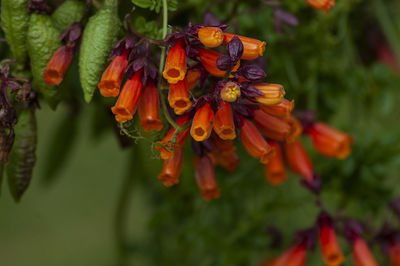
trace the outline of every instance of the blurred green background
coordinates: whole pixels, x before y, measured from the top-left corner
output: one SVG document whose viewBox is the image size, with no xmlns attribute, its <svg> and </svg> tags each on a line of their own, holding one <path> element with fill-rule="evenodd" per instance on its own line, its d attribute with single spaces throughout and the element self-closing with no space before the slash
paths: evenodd
<svg viewBox="0 0 400 266">
<path fill-rule="evenodd" d="M 217 180 L 221 190 L 221 198 L 210 202 L 203 201 L 195 184 L 190 147 L 186 146 L 185 163 L 180 184 L 166 189 L 157 178 L 162 162 L 153 158 L 152 147 L 142 140 L 132 148 L 121 149 L 106 111 L 106 105 L 98 97 L 92 105 L 83 105 L 75 66 L 70 72 L 68 84 L 75 93 L 81 107 L 78 116 L 70 116 L 69 107 L 63 104 L 53 113 L 44 103 L 38 114 L 38 140 L 37 163 L 31 185 L 19 204 L 13 202 L 4 183 L 0 200 L 0 264 L 8 266 L 122 265 L 257 265 L 263 258 L 277 255 L 290 246 L 295 232 L 311 226 L 319 212 L 314 195 L 299 185 L 299 176 L 291 175 L 283 185 L 275 188 L 264 180 L 261 164 L 250 158 L 237 142 L 242 165 L 232 174 L 217 167 Z M 170 13 L 170 24 L 180 26 L 190 21 L 198 23 L 207 10 L 214 12 L 222 20 L 227 19 L 235 32 L 267 41 L 267 81 L 284 84 L 288 99 L 296 99 L 296 108 L 317 110 L 319 119 L 354 136 L 353 155 L 342 161 L 324 158 L 314 151 L 308 138 L 304 137 L 304 142 L 313 159 L 315 169 L 321 176 L 323 184 L 322 200 L 325 208 L 334 214 L 339 212 L 378 228 L 386 221 L 398 227 L 398 221 L 388 209 L 389 201 L 400 195 L 399 179 L 400 163 L 400 129 L 399 125 L 400 75 L 380 57 L 382 49 L 387 49 L 395 60 L 400 57 L 400 5 L 398 1 L 360 0 L 339 1 L 329 14 L 313 10 L 302 0 L 275 1 L 277 5 L 265 4 L 273 1 L 211 1 L 189 0 L 178 2 L 177 10 Z M 74 134 L 69 155 L 50 184 L 43 181 L 51 165 L 64 151 L 51 152 L 68 139 L 68 134 Z M 158 35 L 152 27 L 159 15 L 139 8 L 135 16 L 137 29 L 145 33 Z M 299 25 L 294 28 L 284 24 L 282 34 L 274 30 L 274 10 L 278 7 L 292 13 L 297 17 Z M 281 245 L 270 246 L 272 237 L 266 229 L 272 225 L 282 233 L 283 241 Z M 323 265 L 318 249 L 314 252 L 309 252 L 307 265 Z M 352 265 L 349 244 L 341 237 L 341 246 L 347 258 L 344 265 Z M 374 253 L 381 265 L 389 265 L 387 258 L 380 253 L 378 245 L 374 245 Z M 133 5 L 128 1 L 121 1 L 121 16 Z M 76 130 L 67 121 L 72 119 L 78 123 Z M 119 205 L 125 195 L 128 205 Z M 150 23 L 143 27 L 143 16 Z"/>
</svg>

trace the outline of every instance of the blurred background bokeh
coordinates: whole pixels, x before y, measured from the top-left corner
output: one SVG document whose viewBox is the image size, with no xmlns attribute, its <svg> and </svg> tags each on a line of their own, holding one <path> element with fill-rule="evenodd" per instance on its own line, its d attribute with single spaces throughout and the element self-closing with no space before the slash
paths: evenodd
<svg viewBox="0 0 400 266">
<path fill-rule="evenodd" d="M 290 246 L 296 231 L 309 227 L 314 223 L 319 211 L 315 203 L 315 196 L 299 184 L 299 177 L 293 174 L 279 187 L 272 186 L 265 181 L 261 165 L 238 145 L 241 164 L 233 174 L 217 167 L 217 180 L 221 190 L 221 198 L 208 202 L 203 201 L 195 184 L 190 145 L 186 147 L 184 168 L 178 185 L 166 189 L 157 178 L 162 161 L 155 158 L 153 148 L 145 140 L 122 150 L 111 118 L 99 96 L 92 105 L 83 104 L 75 64 L 69 75 L 69 85 L 76 95 L 71 113 L 71 104 L 60 105 L 55 113 L 44 105 L 38 112 L 38 140 L 37 163 L 30 188 L 18 204 L 14 203 L 4 183 L 0 200 L 0 265 L 10 266 L 167 265 L 257 265 L 263 258 L 275 256 Z M 311 9 L 303 0 L 268 1 L 264 0 L 238 1 L 178 0 L 176 11 L 170 12 L 170 25 L 183 26 L 189 22 L 200 23 L 205 12 L 210 11 L 233 28 L 235 32 L 267 41 L 266 58 L 267 82 L 283 84 L 289 99 L 295 99 L 297 110 L 310 109 L 318 112 L 318 119 L 354 136 L 353 154 L 345 160 L 327 159 L 315 152 L 308 137 L 303 139 L 312 158 L 315 170 L 321 175 L 323 188 L 321 198 L 327 210 L 358 219 L 377 229 L 386 221 L 398 226 L 398 221 L 388 208 L 389 202 L 400 195 L 400 115 L 398 105 L 400 101 L 400 2 L 396 0 L 339 0 L 328 14 Z M 153 33 L 159 14 L 138 8 L 135 16 L 137 31 Z M 309 252 L 307 265 L 323 265 L 318 247 L 315 252 Z M 340 236 L 341 246 L 347 258 L 344 265 L 353 265 L 350 258 L 351 246 Z M 380 265 L 390 265 L 386 256 L 381 254 L 378 244 L 372 247 Z M 271 226 L 283 235 L 281 243 L 272 243 Z M 121 17 L 133 6 L 130 0 L 122 0 L 120 9 Z M 285 24 L 286 17 L 295 17 L 298 23 Z M 8 51 L 3 43 L 1 56 L 6 59 Z M 284 17 L 277 15 L 277 9 L 290 13 Z"/>
</svg>

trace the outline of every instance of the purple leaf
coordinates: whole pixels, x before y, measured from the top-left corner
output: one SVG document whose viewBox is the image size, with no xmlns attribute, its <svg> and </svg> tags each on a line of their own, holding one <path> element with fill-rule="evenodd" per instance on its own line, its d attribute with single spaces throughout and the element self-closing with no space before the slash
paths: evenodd
<svg viewBox="0 0 400 266">
<path fill-rule="evenodd" d="M 256 65 L 245 65 L 241 67 L 240 72 L 243 76 L 245 78 L 249 80 L 254 80 L 252 81 L 264 79 L 267 76 L 263 69 Z"/>
<path fill-rule="evenodd" d="M 204 14 L 203 20 L 203 24 L 206 26 L 217 26 L 222 24 L 221 22 L 212 12 L 208 11 Z"/>
<path fill-rule="evenodd" d="M 251 85 L 246 85 L 248 86 L 242 86 L 241 88 L 241 92 L 243 96 L 250 98 L 262 96 L 264 95 L 260 90 L 255 87 Z"/>
<path fill-rule="evenodd" d="M 244 48 L 243 45 L 242 41 L 236 36 L 235 35 L 227 45 L 227 50 L 229 57 L 230 55 L 231 60 L 234 64 L 242 57 Z"/>
<path fill-rule="evenodd" d="M 231 61 L 231 57 L 224 55 L 218 58 L 216 62 L 216 66 L 219 67 L 217 68 L 223 71 L 226 71 L 230 69 L 232 63 Z"/>
</svg>

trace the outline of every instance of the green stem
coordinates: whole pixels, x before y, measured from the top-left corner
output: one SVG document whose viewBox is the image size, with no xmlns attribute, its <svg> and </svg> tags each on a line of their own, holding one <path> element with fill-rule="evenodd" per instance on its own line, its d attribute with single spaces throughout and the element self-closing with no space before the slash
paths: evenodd
<svg viewBox="0 0 400 266">
<path fill-rule="evenodd" d="M 138 170 L 133 168 L 137 165 L 139 165 L 139 163 L 134 164 L 132 158 L 134 155 L 136 149 L 132 149 L 132 154 L 129 158 L 127 171 L 124 178 L 119 195 L 115 216 L 114 225 L 115 234 L 118 253 L 118 257 L 119 261 L 118 265 L 123 266 L 127 265 L 128 253 L 127 225 L 127 216 L 129 208 L 129 204 L 132 194 L 134 177 L 133 173 Z"/>
<path fill-rule="evenodd" d="M 400 64 L 400 39 L 397 34 L 395 26 L 391 19 L 391 17 L 384 4 L 381 0 L 374 0 L 373 5 L 373 12 L 375 12 L 375 15 L 393 51 L 394 51 L 397 62 Z"/>
</svg>

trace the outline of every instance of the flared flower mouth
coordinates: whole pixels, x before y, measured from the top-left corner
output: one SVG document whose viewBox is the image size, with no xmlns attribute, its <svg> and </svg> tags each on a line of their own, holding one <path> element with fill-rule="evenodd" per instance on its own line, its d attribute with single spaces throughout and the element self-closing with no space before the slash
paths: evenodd
<svg viewBox="0 0 400 266">
<path fill-rule="evenodd" d="M 154 131 L 158 131 L 162 129 L 163 128 L 163 124 L 161 120 L 160 119 L 146 118 L 148 119 L 141 120 L 140 125 L 143 129 L 143 131 L 148 132 Z"/>
<path fill-rule="evenodd" d="M 123 123 L 129 120 L 132 120 L 133 117 L 133 113 L 130 112 L 127 107 L 121 107 L 115 106 L 111 108 L 112 112 L 115 116 L 116 120 L 120 123 Z"/>
<path fill-rule="evenodd" d="M 209 201 L 213 199 L 221 197 L 220 196 L 220 189 L 218 188 L 210 188 L 212 189 L 208 189 L 201 191 L 201 194 L 204 199 L 204 200 Z"/>
<path fill-rule="evenodd" d="M 113 80 L 102 80 L 98 85 L 101 95 L 105 97 L 116 97 L 119 95 L 120 87 L 120 82 Z"/>
<path fill-rule="evenodd" d="M 62 81 L 72 61 L 73 57 L 73 48 L 67 45 L 66 45 L 59 48 L 53 55 L 48 63 L 46 68 L 43 73 L 43 78 L 45 82 L 49 85 L 59 85 Z"/>
<path fill-rule="evenodd" d="M 213 109 L 212 111 L 211 106 L 208 102 L 206 104 L 197 110 L 195 115 L 193 119 L 192 125 L 190 133 L 193 139 L 199 142 L 205 140 L 209 138 L 213 128 L 214 114 Z"/>
<path fill-rule="evenodd" d="M 215 131 L 221 139 L 226 140 L 232 140 L 236 138 L 236 133 L 234 129 L 230 127 L 226 126 L 221 126 L 223 127 L 216 129 L 215 127 L 214 129 Z"/>
<path fill-rule="evenodd" d="M 123 76 L 128 65 L 128 52 L 124 51 L 121 55 L 115 57 L 107 68 L 104 72 L 100 81 L 98 85 L 101 95 L 105 97 L 118 97 L 120 89 Z"/>
<path fill-rule="evenodd" d="M 168 83 L 173 84 L 177 83 L 179 81 L 183 80 L 185 76 L 186 72 L 185 73 L 184 69 L 176 67 L 167 67 L 163 72 L 163 76 L 166 80 L 167 78 Z"/>
<path fill-rule="evenodd" d="M 170 105 L 174 110 L 174 111 L 177 115 L 181 115 L 191 108 L 192 104 L 192 103 L 189 98 L 183 97 L 176 97 L 170 101 Z"/>
</svg>

